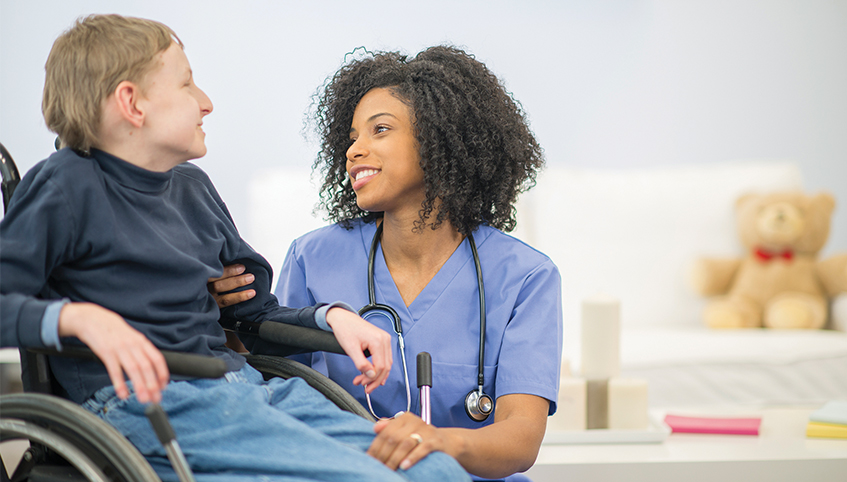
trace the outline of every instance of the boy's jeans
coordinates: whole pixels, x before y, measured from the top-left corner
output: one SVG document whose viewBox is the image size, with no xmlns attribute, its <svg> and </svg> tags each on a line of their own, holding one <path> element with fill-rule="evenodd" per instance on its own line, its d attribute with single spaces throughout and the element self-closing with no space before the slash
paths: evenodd
<svg viewBox="0 0 847 482">
<path fill-rule="evenodd" d="M 407 471 L 392 471 L 365 453 L 374 437 L 371 423 L 355 415 L 342 411 L 300 379 L 283 380 L 278 378 L 265 382 L 258 371 L 246 364 L 240 371 L 228 373 L 225 378 L 172 381 L 162 395 L 161 405 L 168 415 L 180 445 L 198 481 L 395 481 L 428 481 L 471 480 L 455 460 L 443 453 L 435 451 Z M 137 447 L 164 481 L 177 481 L 176 476 L 144 413 L 144 407 L 133 394 L 126 400 L 119 400 L 110 385 L 98 391 L 82 405 L 115 427 Z"/>
</svg>

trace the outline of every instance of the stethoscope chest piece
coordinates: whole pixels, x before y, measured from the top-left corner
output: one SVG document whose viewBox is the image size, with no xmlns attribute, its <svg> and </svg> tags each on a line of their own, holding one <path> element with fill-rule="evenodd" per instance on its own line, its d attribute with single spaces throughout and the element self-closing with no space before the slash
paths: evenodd
<svg viewBox="0 0 847 482">
<path fill-rule="evenodd" d="M 485 421 L 489 416 L 492 413 L 494 404 L 490 396 L 484 393 L 480 390 L 475 389 L 469 392 L 465 400 L 465 410 L 468 416 L 475 421 L 480 422 Z"/>
</svg>

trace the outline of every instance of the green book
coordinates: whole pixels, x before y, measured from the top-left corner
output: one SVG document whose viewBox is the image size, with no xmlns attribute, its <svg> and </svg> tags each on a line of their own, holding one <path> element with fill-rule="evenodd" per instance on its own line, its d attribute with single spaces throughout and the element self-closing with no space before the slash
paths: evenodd
<svg viewBox="0 0 847 482">
<path fill-rule="evenodd" d="M 847 400 L 837 400 L 828 402 L 821 408 L 817 410 L 810 415 L 810 421 L 833 424 L 847 424 Z"/>
</svg>

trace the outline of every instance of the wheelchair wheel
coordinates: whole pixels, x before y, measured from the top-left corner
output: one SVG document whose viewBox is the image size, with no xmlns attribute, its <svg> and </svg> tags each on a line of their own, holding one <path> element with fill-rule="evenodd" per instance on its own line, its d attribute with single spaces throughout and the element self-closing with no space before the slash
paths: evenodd
<svg viewBox="0 0 847 482">
<path fill-rule="evenodd" d="M 74 403 L 54 396 L 36 393 L 25 393 L 0 397 L 0 441 L 23 439 L 30 441 L 29 460 L 22 461 L 16 473 L 23 480 L 38 480 L 37 474 L 44 474 L 44 480 L 58 472 L 65 472 L 61 477 L 50 480 L 73 480 L 143 482 L 159 482 L 160 480 L 152 468 L 135 447 L 110 425 Z M 29 473 L 27 478 L 21 471 Z"/>
<path fill-rule="evenodd" d="M 371 414 L 351 395 L 336 383 L 321 373 L 301 363 L 282 357 L 259 355 L 248 355 L 246 357 L 249 364 L 262 373 L 266 380 L 274 376 L 286 379 L 293 377 L 301 378 L 343 410 L 356 414 L 370 421 L 375 421 Z"/>
</svg>

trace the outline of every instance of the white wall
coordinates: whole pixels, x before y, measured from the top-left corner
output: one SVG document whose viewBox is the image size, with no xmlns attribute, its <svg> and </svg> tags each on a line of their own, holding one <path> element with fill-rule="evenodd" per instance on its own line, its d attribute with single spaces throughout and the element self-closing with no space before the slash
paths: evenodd
<svg viewBox="0 0 847 482">
<path fill-rule="evenodd" d="M 328 2 L 123 0 L 0 0 L 0 139 L 24 171 L 51 152 L 53 136 L 44 128 L 40 113 L 43 65 L 54 38 L 79 15 L 111 12 L 153 18 L 170 25 L 182 38 L 198 84 L 210 95 L 216 110 L 205 122 L 209 154 L 199 162 L 212 177 L 248 241 L 250 236 L 247 185 L 251 178 L 279 164 L 310 166 L 314 150 L 301 135 L 304 114 L 315 90 L 353 48 L 398 49 L 413 53 L 431 44 L 449 42 L 466 47 L 503 79 L 525 108 L 550 163 L 620 168 L 763 158 L 792 159 L 800 163 L 808 189 L 834 191 L 840 202 L 827 252 L 847 248 L 847 0 L 788 0 L 523 1 Z"/>
</svg>

